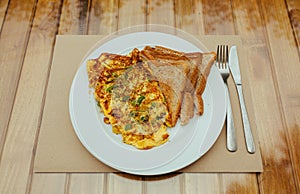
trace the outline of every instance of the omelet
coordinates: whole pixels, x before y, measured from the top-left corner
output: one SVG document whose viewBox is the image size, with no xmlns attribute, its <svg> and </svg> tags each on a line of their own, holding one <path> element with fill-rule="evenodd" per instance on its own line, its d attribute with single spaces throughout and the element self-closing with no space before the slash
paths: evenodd
<svg viewBox="0 0 300 194">
<path fill-rule="evenodd" d="M 94 88 L 94 95 L 102 113 L 105 115 L 104 122 L 111 125 L 113 133 L 122 135 L 123 142 L 139 149 L 149 149 L 163 144 L 168 141 L 167 122 L 170 118 L 165 98 L 160 89 L 159 84 L 146 64 L 139 59 L 139 51 L 135 49 L 128 55 L 124 56 L 106 53 L 102 54 L 96 59 L 92 59 L 87 62 L 87 69 L 89 77 L 89 85 Z"/>
<path fill-rule="evenodd" d="M 89 86 L 95 89 L 94 94 L 95 98 L 98 103 L 100 110 L 104 115 L 104 122 L 112 126 L 112 131 L 118 135 L 122 135 L 123 142 L 139 149 L 149 149 L 163 144 L 168 141 L 169 135 L 167 129 L 175 126 L 180 117 L 181 125 L 187 124 L 194 115 L 194 106 L 198 115 L 203 115 L 204 107 L 202 96 L 206 85 L 206 81 L 216 56 L 214 52 L 203 53 L 197 52 L 189 53 L 185 53 L 158 46 L 153 47 L 147 46 L 142 50 L 134 49 L 127 55 L 120 55 L 108 53 L 103 53 L 96 59 L 92 59 L 87 62 L 87 70 L 89 78 Z"/>
</svg>

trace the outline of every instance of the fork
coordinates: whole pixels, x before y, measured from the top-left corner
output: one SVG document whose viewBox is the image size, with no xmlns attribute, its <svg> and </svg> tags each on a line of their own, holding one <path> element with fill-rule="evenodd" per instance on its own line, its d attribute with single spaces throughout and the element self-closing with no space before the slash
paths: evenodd
<svg viewBox="0 0 300 194">
<path fill-rule="evenodd" d="M 226 94 L 227 100 L 227 112 L 226 123 L 227 131 L 226 129 L 227 143 L 227 149 L 232 152 L 235 152 L 237 149 L 236 137 L 234 124 L 233 119 L 232 110 L 230 100 L 229 91 L 227 83 L 227 80 L 230 74 L 230 72 L 228 62 L 228 45 L 218 45 L 217 50 L 216 66 L 217 66 L 224 81 L 227 95 Z"/>
</svg>

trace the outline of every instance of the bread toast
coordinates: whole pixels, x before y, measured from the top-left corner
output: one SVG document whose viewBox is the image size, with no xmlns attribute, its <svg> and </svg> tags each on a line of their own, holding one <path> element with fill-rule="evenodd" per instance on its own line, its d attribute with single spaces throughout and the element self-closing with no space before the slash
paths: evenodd
<svg viewBox="0 0 300 194">
<path fill-rule="evenodd" d="M 180 113 L 181 125 L 187 124 L 194 114 L 194 108 L 190 105 L 195 105 L 197 115 L 202 115 L 204 111 L 202 95 L 206 86 L 206 80 L 210 72 L 211 67 L 217 55 L 213 52 L 202 53 L 200 52 L 186 53 L 159 46 L 152 47 L 146 46 L 141 52 L 141 57 L 152 62 L 152 69 L 157 77 L 159 82 L 163 82 L 167 85 L 161 84 L 162 90 L 169 105 L 169 111 L 172 117 L 171 126 L 174 126 L 177 122 L 179 113 Z M 181 69 L 185 78 L 182 78 L 182 74 L 177 77 L 175 76 L 175 72 L 168 72 L 168 69 L 174 67 Z M 171 76 L 166 80 L 166 76 L 170 73 Z M 184 88 L 182 91 L 183 83 L 185 82 Z"/>
<path fill-rule="evenodd" d="M 198 78 L 197 83 L 195 88 L 194 97 L 194 102 L 196 109 L 196 114 L 201 115 L 203 114 L 204 110 L 203 106 L 203 102 L 202 95 L 206 86 L 206 81 L 210 72 L 210 70 L 216 58 L 216 53 L 214 52 L 208 52 L 206 53 L 202 53 L 202 60 L 200 64 L 198 65 L 199 71 L 200 72 Z"/>
<path fill-rule="evenodd" d="M 180 124 L 182 125 L 186 125 L 189 121 L 194 115 L 194 102 L 192 93 L 188 92 L 184 92 L 183 99 L 181 107 L 180 116 Z"/>
<path fill-rule="evenodd" d="M 159 82 L 162 92 L 166 98 L 168 109 L 170 116 L 170 120 L 167 124 L 171 127 L 175 126 L 179 117 L 180 113 L 183 96 L 183 93 L 185 90 L 186 83 L 188 74 L 190 69 L 189 68 L 188 59 L 180 52 L 174 51 L 170 49 L 165 49 L 162 47 L 146 47 L 140 52 L 141 56 L 148 64 L 153 73 Z"/>
</svg>

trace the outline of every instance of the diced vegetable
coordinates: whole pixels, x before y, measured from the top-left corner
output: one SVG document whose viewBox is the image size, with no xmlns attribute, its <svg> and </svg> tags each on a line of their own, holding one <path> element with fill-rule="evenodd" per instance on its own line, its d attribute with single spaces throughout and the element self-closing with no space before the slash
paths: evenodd
<svg viewBox="0 0 300 194">
<path fill-rule="evenodd" d="M 145 98 L 145 96 L 140 96 L 137 101 L 138 102 L 136 102 L 139 106 Z"/>
</svg>

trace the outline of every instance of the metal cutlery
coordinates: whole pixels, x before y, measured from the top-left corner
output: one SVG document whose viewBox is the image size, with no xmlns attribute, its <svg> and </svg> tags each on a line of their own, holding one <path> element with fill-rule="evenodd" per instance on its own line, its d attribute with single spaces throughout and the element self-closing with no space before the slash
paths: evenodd
<svg viewBox="0 0 300 194">
<path fill-rule="evenodd" d="M 227 142 L 227 149 L 232 152 L 235 152 L 237 149 L 236 137 L 234 124 L 230 100 L 229 92 L 227 84 L 227 79 L 230 75 L 230 71 L 228 65 L 228 45 L 218 45 L 217 50 L 217 55 L 216 64 L 221 74 L 225 84 L 227 96 L 227 111 L 226 124 L 227 128 L 226 132 Z"/>
<path fill-rule="evenodd" d="M 241 74 L 240 73 L 239 64 L 236 46 L 232 46 L 230 50 L 229 61 L 229 65 L 237 90 L 240 103 L 240 105 L 242 117 L 244 132 L 246 143 L 247 149 L 249 153 L 255 153 L 255 151 L 256 151 L 252 133 L 250 124 L 245 104 L 243 95 L 242 86 Z"/>
</svg>

